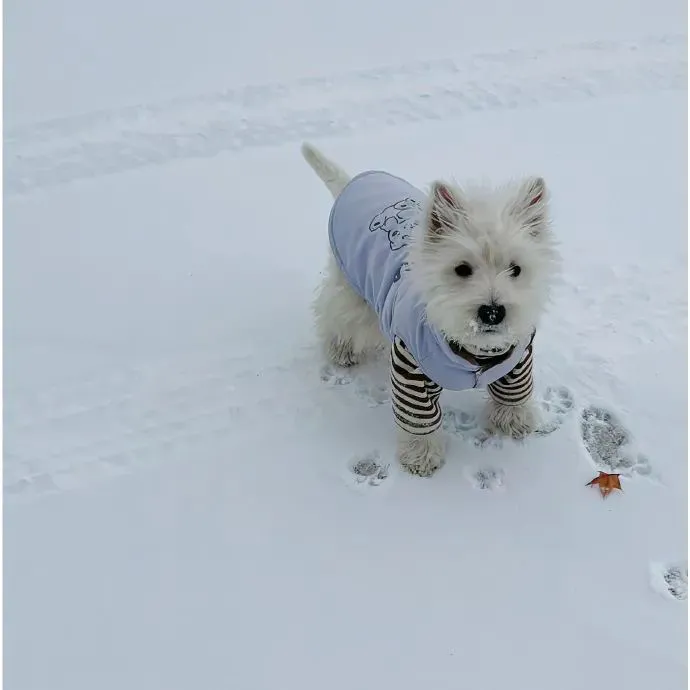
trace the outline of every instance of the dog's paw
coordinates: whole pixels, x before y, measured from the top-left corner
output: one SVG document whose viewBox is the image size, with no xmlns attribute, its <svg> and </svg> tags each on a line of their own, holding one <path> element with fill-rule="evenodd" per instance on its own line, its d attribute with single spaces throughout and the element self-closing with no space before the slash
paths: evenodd
<svg viewBox="0 0 690 690">
<path fill-rule="evenodd" d="M 525 404 L 516 406 L 501 405 L 490 399 L 488 406 L 488 429 L 493 433 L 517 439 L 521 439 L 537 430 L 539 426 L 539 412 L 533 402 L 529 401 Z"/>
<path fill-rule="evenodd" d="M 412 475 L 423 477 L 430 477 L 445 463 L 445 442 L 443 436 L 437 432 L 423 436 L 416 436 L 402 431 L 399 436 L 398 449 L 398 458 L 401 466 Z"/>
</svg>

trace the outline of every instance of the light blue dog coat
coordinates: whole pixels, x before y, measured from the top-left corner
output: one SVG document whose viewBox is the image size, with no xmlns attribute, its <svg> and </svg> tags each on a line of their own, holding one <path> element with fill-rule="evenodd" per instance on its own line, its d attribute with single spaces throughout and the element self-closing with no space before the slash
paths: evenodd
<svg viewBox="0 0 690 690">
<path fill-rule="evenodd" d="M 329 236 L 332 250 L 338 265 L 356 292 L 368 302 L 378 315 L 381 329 L 392 342 L 399 338 L 422 372 L 439 387 L 457 390 L 487 386 L 512 371 L 522 358 L 531 340 L 520 342 L 506 359 L 493 366 L 483 368 L 455 353 L 442 335 L 428 323 L 420 294 L 411 283 L 407 270 L 408 244 L 414 232 L 423 232 L 423 217 L 426 195 L 406 181 L 384 172 L 368 171 L 353 178 L 337 198 L 330 213 Z"/>
</svg>

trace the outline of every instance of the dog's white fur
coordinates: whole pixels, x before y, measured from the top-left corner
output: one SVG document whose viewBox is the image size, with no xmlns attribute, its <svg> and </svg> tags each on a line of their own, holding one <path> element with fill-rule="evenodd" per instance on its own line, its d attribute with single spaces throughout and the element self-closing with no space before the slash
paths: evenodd
<svg viewBox="0 0 690 690">
<path fill-rule="evenodd" d="M 409 246 L 409 280 L 416 281 L 426 306 L 427 319 L 449 339 L 475 353 L 504 350 L 531 334 L 546 306 L 552 282 L 557 272 L 559 259 L 550 225 L 547 188 L 542 178 L 528 178 L 496 189 L 481 187 L 462 189 L 455 183 L 434 181 L 428 198 L 423 231 L 414 235 Z M 317 332 L 330 360 L 339 365 L 350 366 L 388 345 L 380 330 L 376 313 L 352 288 L 331 256 L 314 305 Z M 401 465 L 414 474 L 428 477 L 443 464 L 445 444 L 440 432 L 418 437 L 399 429 L 398 456 Z M 521 406 L 503 406 L 490 399 L 487 410 L 489 427 L 492 431 L 520 438 L 536 429 L 539 418 L 531 401 Z M 336 198 L 349 181 L 351 176 L 309 144 L 302 145 L 303 156 Z M 477 319 L 479 306 L 498 304 L 505 307 L 505 319 L 496 326 L 486 326 Z M 469 277 L 459 277 L 454 269 L 461 264 L 468 264 L 473 271 Z M 515 264 L 521 268 L 519 276 L 513 276 Z"/>
</svg>

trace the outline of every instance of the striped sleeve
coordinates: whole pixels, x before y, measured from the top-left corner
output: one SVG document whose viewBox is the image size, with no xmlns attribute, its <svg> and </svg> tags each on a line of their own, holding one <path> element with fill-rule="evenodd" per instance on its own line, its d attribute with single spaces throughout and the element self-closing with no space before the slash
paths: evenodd
<svg viewBox="0 0 690 690">
<path fill-rule="evenodd" d="M 494 382 L 488 385 L 488 391 L 491 398 L 499 404 L 507 406 L 517 406 L 525 404 L 529 399 L 533 391 L 533 369 L 532 344 L 531 341 L 521 359 L 511 372 Z"/>
<path fill-rule="evenodd" d="M 442 418 L 439 400 L 442 388 L 430 380 L 420 369 L 401 339 L 395 337 L 391 350 L 390 369 L 393 412 L 397 425 L 406 432 L 416 435 L 426 435 L 435 431 L 441 426 Z"/>
</svg>

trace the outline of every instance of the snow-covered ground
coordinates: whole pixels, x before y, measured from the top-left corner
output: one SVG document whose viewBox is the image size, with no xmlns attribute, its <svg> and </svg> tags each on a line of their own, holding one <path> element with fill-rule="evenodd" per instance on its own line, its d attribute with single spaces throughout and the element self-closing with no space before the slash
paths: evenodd
<svg viewBox="0 0 690 690">
<path fill-rule="evenodd" d="M 677 0 L 437 3 L 426 9 L 390 0 L 345 3 L 205 0 L 96 2 L 11 0 L 5 3 L 5 590 L 5 687 L 11 690 L 158 690 L 234 688 L 238 690 L 548 690 L 685 688 L 687 669 L 687 78 L 685 4 Z M 438 175 L 496 179 L 537 171 L 550 183 L 565 266 L 563 281 L 535 342 L 538 395 L 553 432 L 524 442 L 476 444 L 482 393 L 443 394 L 450 448 L 447 464 L 430 480 L 410 477 L 396 467 L 384 361 L 347 373 L 325 367 L 317 352 L 308 306 L 327 255 L 328 194 L 300 157 L 299 142 L 310 138 L 351 171 L 381 167 L 423 186 Z M 585 485 L 600 469 L 622 473 L 623 490 L 605 500 Z"/>
</svg>

